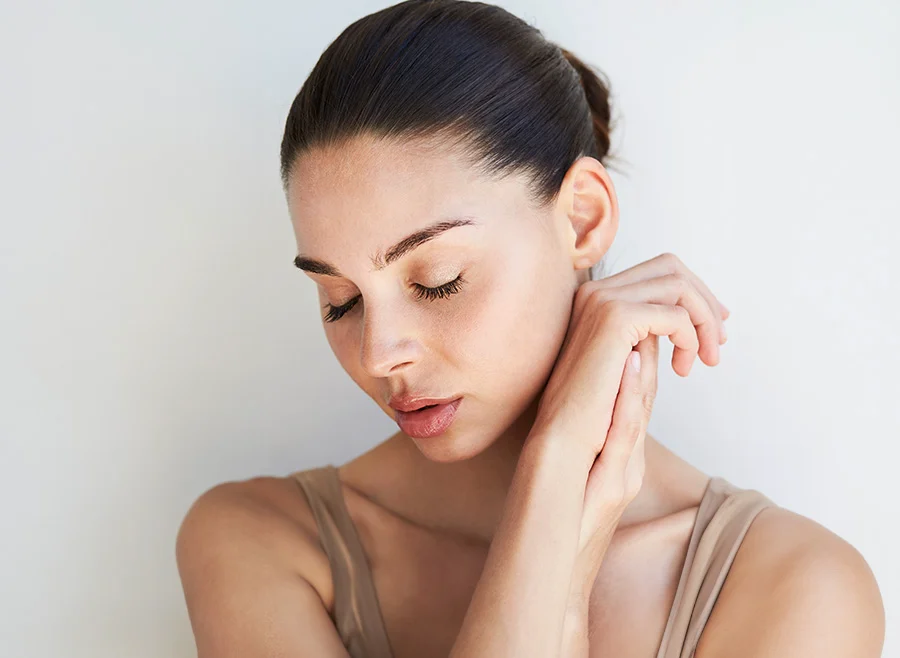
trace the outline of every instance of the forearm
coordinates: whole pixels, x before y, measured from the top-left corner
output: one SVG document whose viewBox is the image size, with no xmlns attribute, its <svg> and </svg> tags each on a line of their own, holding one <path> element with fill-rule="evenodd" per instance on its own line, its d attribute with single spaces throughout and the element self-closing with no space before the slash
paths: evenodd
<svg viewBox="0 0 900 658">
<path fill-rule="evenodd" d="M 589 609 L 593 586 L 608 545 L 609 533 L 601 531 L 593 536 L 589 546 L 580 555 L 574 567 L 564 624 L 560 658 L 589 658 Z"/>
<path fill-rule="evenodd" d="M 615 530 L 619 517 L 613 517 L 595 532 L 581 551 L 574 567 L 565 618 L 560 658 L 587 658 L 589 654 L 589 610 L 595 582 Z"/>
<path fill-rule="evenodd" d="M 574 654 L 561 654 L 562 648 L 579 642 L 581 620 L 573 624 L 572 608 L 573 574 L 576 564 L 585 483 L 587 475 L 587 466 L 562 444 L 530 438 L 523 450 L 507 496 L 505 507 L 482 572 L 451 653 L 451 658 L 549 657 Z"/>
</svg>

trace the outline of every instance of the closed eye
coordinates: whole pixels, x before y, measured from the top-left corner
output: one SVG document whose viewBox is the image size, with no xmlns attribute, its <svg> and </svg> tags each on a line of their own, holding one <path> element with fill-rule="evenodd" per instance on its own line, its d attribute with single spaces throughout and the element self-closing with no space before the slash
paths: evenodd
<svg viewBox="0 0 900 658">
<path fill-rule="evenodd" d="M 461 287 L 465 280 L 461 274 L 455 279 L 438 287 L 432 288 L 426 287 L 419 284 L 413 284 L 418 298 L 432 300 L 446 298 L 460 291 Z M 324 319 L 327 322 L 334 322 L 338 320 L 353 308 L 359 300 L 359 296 L 340 306 L 334 306 L 327 304 L 322 308 L 328 311 Z"/>
</svg>

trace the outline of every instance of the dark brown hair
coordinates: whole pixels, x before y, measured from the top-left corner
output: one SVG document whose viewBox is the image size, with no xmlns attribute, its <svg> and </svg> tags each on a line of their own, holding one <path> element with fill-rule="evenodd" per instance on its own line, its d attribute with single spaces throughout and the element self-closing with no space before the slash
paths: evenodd
<svg viewBox="0 0 900 658">
<path fill-rule="evenodd" d="M 327 46 L 298 93 L 288 113 L 281 148 L 281 178 L 286 190 L 292 166 L 300 155 L 318 145 L 336 145 L 361 134 L 400 139 L 428 139 L 448 148 L 458 148 L 485 176 L 517 171 L 527 171 L 531 199 L 538 208 L 554 200 L 567 170 L 577 158 L 588 154 L 607 166 L 610 143 L 610 85 L 602 73 L 544 37 L 541 31 L 499 6 L 467 0 L 407 0 L 357 19 Z"/>
</svg>

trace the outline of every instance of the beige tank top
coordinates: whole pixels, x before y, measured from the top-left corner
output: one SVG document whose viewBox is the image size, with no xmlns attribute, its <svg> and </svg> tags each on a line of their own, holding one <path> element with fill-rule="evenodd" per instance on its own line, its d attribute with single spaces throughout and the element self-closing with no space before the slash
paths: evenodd
<svg viewBox="0 0 900 658">
<path fill-rule="evenodd" d="M 713 476 L 702 498 L 674 599 L 656 658 L 691 658 L 742 540 L 752 521 L 762 509 L 776 504 L 757 490 L 739 488 L 720 477 Z M 392 658 L 392 653 L 368 561 L 344 500 L 337 468 L 329 465 L 291 473 L 306 494 L 317 524 L 321 543 L 331 565 L 334 588 L 334 609 L 332 619 L 343 642 L 352 658 Z"/>
</svg>

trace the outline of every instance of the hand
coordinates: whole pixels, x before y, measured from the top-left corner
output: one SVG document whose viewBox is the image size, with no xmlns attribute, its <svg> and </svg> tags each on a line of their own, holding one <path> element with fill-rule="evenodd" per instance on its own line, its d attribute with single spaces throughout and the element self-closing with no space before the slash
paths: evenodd
<svg viewBox="0 0 900 658">
<path fill-rule="evenodd" d="M 532 435 L 564 443 L 584 466 L 585 494 L 579 545 L 579 563 L 583 573 L 573 575 L 573 585 L 590 587 L 621 514 L 641 488 L 644 470 L 643 445 L 657 383 L 658 336 L 667 335 L 675 346 L 672 363 L 675 372 L 686 377 L 696 356 L 711 366 L 719 362 L 719 345 L 725 341 L 723 321 L 730 315 L 703 283 L 672 254 L 665 254 L 603 280 L 584 282 L 577 291 L 567 334 L 539 404 Z M 626 359 L 635 351 L 643 359 L 640 374 L 625 369 Z"/>
<path fill-rule="evenodd" d="M 724 344 L 727 339 L 724 323 L 731 313 L 711 292 L 704 282 L 686 267 L 674 254 L 665 253 L 614 275 L 591 283 L 600 289 L 620 288 L 614 293 L 607 295 L 607 299 L 620 299 L 625 301 L 681 304 L 689 311 L 700 341 L 699 354 L 702 361 L 710 366 L 717 365 L 719 354 L 718 346 Z M 686 353 L 676 343 L 673 353 L 672 365 L 677 374 L 685 376 L 690 372 L 694 354 Z"/>
</svg>

